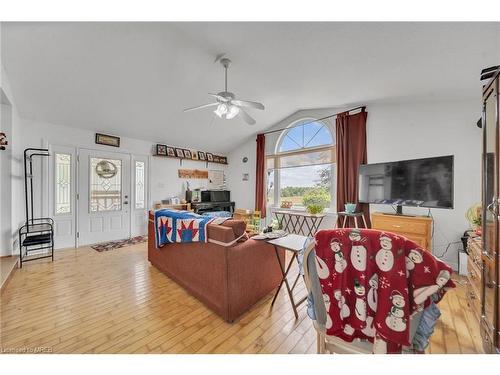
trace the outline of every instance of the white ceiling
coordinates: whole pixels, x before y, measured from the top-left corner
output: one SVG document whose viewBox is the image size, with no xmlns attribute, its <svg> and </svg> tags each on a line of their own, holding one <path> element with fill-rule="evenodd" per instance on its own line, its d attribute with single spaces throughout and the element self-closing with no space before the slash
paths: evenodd
<svg viewBox="0 0 500 375">
<path fill-rule="evenodd" d="M 406 98 L 455 98 L 478 97 L 480 90 L 479 73 L 482 68 L 500 63 L 500 24 L 484 23 L 3 23 L 1 32 L 2 62 L 7 73 L 21 117 L 169 144 L 225 152 L 250 135 L 270 126 L 299 109 L 340 106 L 347 104 Z M 210 102 L 207 92 L 220 92 L 223 87 L 223 71 L 220 65 L 213 63 L 216 55 L 223 52 L 234 61 L 229 72 L 229 87 L 239 98 L 264 102 L 266 111 L 250 111 L 258 123 L 252 127 L 239 120 L 214 120 L 209 109 L 184 114 L 181 109 Z"/>
</svg>

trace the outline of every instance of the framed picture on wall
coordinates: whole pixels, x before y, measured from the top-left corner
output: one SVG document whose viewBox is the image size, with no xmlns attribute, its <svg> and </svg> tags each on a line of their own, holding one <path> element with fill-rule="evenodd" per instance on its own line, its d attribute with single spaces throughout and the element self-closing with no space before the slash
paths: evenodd
<svg viewBox="0 0 500 375">
<path fill-rule="evenodd" d="M 198 160 L 198 152 L 194 150 L 191 151 L 192 160 Z"/>
<path fill-rule="evenodd" d="M 183 149 L 177 148 L 176 147 L 175 152 L 176 156 L 180 158 L 184 158 L 185 156 L 184 157 L 184 153 Z"/>
<path fill-rule="evenodd" d="M 213 154 L 209 153 L 206 153 L 206 158 L 209 162 L 213 162 L 214 161 L 213 158 Z"/>
<path fill-rule="evenodd" d="M 202 151 L 198 151 L 198 156 L 199 160 L 205 161 L 206 159 L 206 154 L 203 152 Z"/>
<path fill-rule="evenodd" d="M 171 157 L 175 157 L 176 156 L 175 151 L 176 150 L 172 147 L 167 146 L 166 148 L 167 154 L 167 155 Z"/>
<path fill-rule="evenodd" d="M 120 147 L 120 138 L 115 136 L 107 135 L 99 133 L 96 133 L 95 138 L 95 143 L 98 144 L 116 147 Z"/>
<path fill-rule="evenodd" d="M 222 164 L 227 164 L 227 157 L 222 156 L 219 158 L 219 162 Z"/>
<path fill-rule="evenodd" d="M 192 158 L 191 151 L 186 149 L 182 151 L 184 151 L 184 157 L 188 159 L 191 159 Z"/>
<path fill-rule="evenodd" d="M 167 154 L 167 147 L 166 145 L 158 144 L 156 146 L 156 154 L 162 156 L 166 156 Z"/>
<path fill-rule="evenodd" d="M 220 162 L 220 157 L 217 155 L 213 155 L 213 162 L 218 163 Z"/>
</svg>

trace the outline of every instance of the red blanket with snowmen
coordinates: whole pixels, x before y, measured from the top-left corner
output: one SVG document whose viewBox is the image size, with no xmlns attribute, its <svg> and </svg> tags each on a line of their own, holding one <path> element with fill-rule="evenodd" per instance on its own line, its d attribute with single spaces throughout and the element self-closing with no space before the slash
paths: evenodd
<svg viewBox="0 0 500 375">
<path fill-rule="evenodd" d="M 327 312 L 327 334 L 336 336 L 350 342 L 355 338 L 363 338 L 372 341 L 376 337 L 379 341 L 388 343 L 388 352 L 397 352 L 402 346 L 409 346 L 409 323 L 411 314 L 426 307 L 430 302 L 430 296 L 436 294 L 440 300 L 448 288 L 456 286 L 451 279 L 451 268 L 420 247 L 416 243 L 396 234 L 367 229 L 335 229 L 316 232 L 316 264 Z"/>
</svg>

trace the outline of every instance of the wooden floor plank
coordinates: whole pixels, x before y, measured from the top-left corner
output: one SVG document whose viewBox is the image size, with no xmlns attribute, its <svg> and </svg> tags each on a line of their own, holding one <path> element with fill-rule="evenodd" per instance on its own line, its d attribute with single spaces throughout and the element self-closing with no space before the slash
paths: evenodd
<svg viewBox="0 0 500 375">
<path fill-rule="evenodd" d="M 287 295 L 282 290 L 272 308 L 270 304 L 273 294 L 268 295 L 232 324 L 225 322 L 148 262 L 146 243 L 100 253 L 88 247 L 57 252 L 54 263 L 45 260 L 33 262 L 15 271 L 1 295 L 0 338 L 2 348 L 31 347 L 47 347 L 56 353 L 308 353 L 316 353 L 316 333 L 306 313 L 306 305 L 302 304 L 298 310 L 299 318 L 295 318 Z M 447 293 L 439 305 L 442 312 L 427 352 L 432 353 L 480 353 L 482 349 L 478 324 L 467 302 L 462 278 L 457 288 Z M 299 298 L 307 291 L 300 281 L 294 294 Z"/>
</svg>

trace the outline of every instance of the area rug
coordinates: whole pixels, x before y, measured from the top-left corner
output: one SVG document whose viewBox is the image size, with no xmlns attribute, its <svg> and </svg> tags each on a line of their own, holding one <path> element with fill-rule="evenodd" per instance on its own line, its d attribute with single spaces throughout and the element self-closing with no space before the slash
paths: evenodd
<svg viewBox="0 0 500 375">
<path fill-rule="evenodd" d="M 123 240 L 114 241 L 106 242 L 94 245 L 90 247 L 99 252 L 108 251 L 114 249 L 120 248 L 144 242 L 146 242 L 148 238 L 147 236 L 137 236 L 132 238 Z"/>
</svg>

